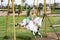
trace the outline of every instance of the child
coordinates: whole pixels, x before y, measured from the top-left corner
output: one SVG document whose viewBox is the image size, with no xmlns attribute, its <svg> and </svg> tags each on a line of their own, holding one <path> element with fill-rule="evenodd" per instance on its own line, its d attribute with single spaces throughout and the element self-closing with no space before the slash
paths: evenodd
<svg viewBox="0 0 60 40">
<path fill-rule="evenodd" d="M 42 39 L 42 36 L 38 30 L 38 28 L 36 24 L 35 23 L 37 22 L 38 24 L 38 20 L 39 18 L 37 18 L 36 13 L 34 6 L 31 12 L 30 11 L 30 16 L 26 17 L 28 18 L 22 19 L 24 20 L 20 23 L 18 23 L 18 25 L 25 26 L 25 28 L 26 28 L 31 31 L 32 31 L 32 32 L 35 38 L 37 33 Z M 37 19 L 37 20 L 35 20 L 36 17 Z M 39 23 L 38 25 L 40 25 Z"/>
</svg>

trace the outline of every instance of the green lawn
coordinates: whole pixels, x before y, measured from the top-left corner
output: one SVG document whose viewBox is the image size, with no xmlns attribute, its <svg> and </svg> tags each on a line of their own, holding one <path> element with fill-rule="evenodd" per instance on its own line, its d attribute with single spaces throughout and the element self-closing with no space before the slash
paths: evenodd
<svg viewBox="0 0 60 40">
<path fill-rule="evenodd" d="M 9 16 L 8 23 L 8 36 L 11 38 L 7 39 L 2 38 L 6 35 L 5 34 L 6 22 L 6 17 L 0 17 L 0 40 L 13 40 L 13 25 L 12 18 L 13 17 Z M 34 37 L 31 32 L 26 29 L 22 28 L 20 30 L 17 26 L 16 29 L 16 34 L 17 40 L 33 40 L 34 38 Z M 52 17 L 52 20 L 53 24 L 60 24 L 60 17 Z M 46 22 L 47 26 L 47 31 L 49 32 L 53 32 L 52 28 L 49 27 L 50 25 L 49 21 L 46 19 L 47 24 Z M 41 31 L 42 35 L 46 35 L 44 34 L 45 30 L 44 28 L 46 27 L 44 27 L 45 25 L 43 20 L 42 26 L 40 30 L 40 33 Z M 14 18 L 17 20 L 15 20 L 17 24 L 19 22 L 22 21 L 22 19 L 26 18 L 24 17 L 18 17 Z M 60 28 L 56 28 L 56 31 L 59 32 L 60 32 Z"/>
<path fill-rule="evenodd" d="M 60 14 L 60 10 L 57 9 L 55 10 L 52 9 L 52 13 L 56 14 Z"/>
</svg>

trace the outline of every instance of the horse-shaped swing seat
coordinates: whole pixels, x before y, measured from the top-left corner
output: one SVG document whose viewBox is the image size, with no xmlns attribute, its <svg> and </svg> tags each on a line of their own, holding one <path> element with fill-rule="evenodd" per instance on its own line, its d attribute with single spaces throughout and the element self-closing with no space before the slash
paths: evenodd
<svg viewBox="0 0 60 40">
<path fill-rule="evenodd" d="M 17 23 L 17 25 L 21 26 L 25 26 L 23 27 L 26 28 L 33 33 L 33 34 L 36 38 L 36 32 L 42 39 L 42 36 L 38 29 L 39 28 L 42 26 L 42 18 L 38 17 L 37 17 L 33 20 L 28 20 L 30 19 L 26 20 L 28 19 L 23 19 L 23 21 L 19 23 Z"/>
</svg>

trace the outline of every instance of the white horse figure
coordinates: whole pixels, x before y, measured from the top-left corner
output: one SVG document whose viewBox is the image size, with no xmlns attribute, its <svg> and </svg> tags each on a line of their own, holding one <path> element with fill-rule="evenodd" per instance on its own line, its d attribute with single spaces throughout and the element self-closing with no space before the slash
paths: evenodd
<svg viewBox="0 0 60 40">
<path fill-rule="evenodd" d="M 38 31 L 41 26 L 42 28 L 42 18 L 38 17 L 37 17 L 34 19 L 35 25 L 39 26 L 38 27 Z"/>
<path fill-rule="evenodd" d="M 42 39 L 42 36 L 38 30 L 38 28 L 42 26 L 42 18 L 37 17 L 32 21 L 33 20 L 28 20 L 27 22 L 27 19 L 23 19 L 23 21 L 22 22 L 17 24 L 18 25 L 23 26 L 32 32 L 35 38 L 36 38 L 36 34 L 38 34 Z"/>
</svg>

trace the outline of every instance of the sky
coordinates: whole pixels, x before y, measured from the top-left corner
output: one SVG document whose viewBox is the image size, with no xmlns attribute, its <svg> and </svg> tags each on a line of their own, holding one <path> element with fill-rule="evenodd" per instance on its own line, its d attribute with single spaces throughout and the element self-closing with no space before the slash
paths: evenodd
<svg viewBox="0 0 60 40">
<path fill-rule="evenodd" d="M 33 5 L 34 0 L 26 0 L 25 3 L 27 3 L 29 5 Z M 21 0 L 15 0 L 15 2 L 14 3 L 18 5 L 21 4 Z M 4 2 L 2 2 L 2 3 L 5 7 L 8 3 L 8 0 L 4 0 Z M 44 2 L 44 0 L 38 0 L 38 4 L 41 3 L 43 4 Z M 50 1 L 51 0 L 46 0 L 46 3 L 49 3 Z M 35 5 L 37 5 L 37 0 L 35 0 Z M 60 1 L 58 0 L 55 1 L 55 2 L 60 3 Z M 52 5 L 54 3 L 54 0 L 52 0 Z M 0 5 L 1 5 L 1 0 L 0 1 Z M 11 5 L 11 0 L 10 3 Z"/>
</svg>

